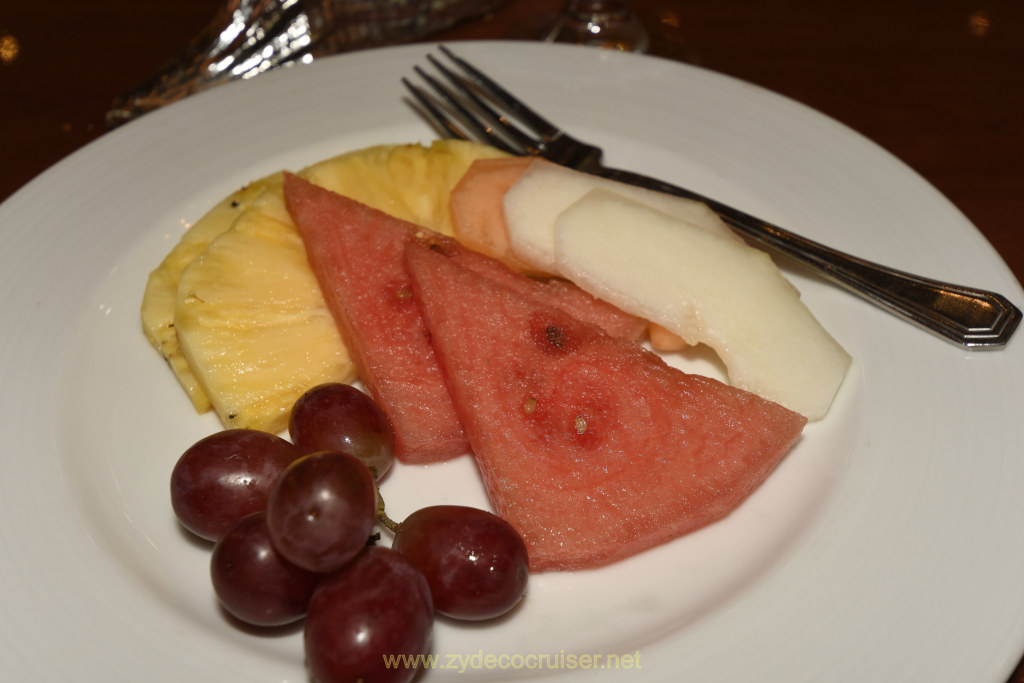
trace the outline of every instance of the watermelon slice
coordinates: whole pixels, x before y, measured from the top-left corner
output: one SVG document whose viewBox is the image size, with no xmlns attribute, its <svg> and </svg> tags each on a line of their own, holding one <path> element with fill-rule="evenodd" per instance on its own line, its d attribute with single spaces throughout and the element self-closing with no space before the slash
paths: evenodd
<svg viewBox="0 0 1024 683">
<path fill-rule="evenodd" d="M 408 225 L 357 202 L 324 189 L 288 173 L 284 181 L 285 202 L 306 247 L 308 259 L 365 386 L 390 419 L 395 433 L 395 456 L 404 462 L 435 462 L 470 452 L 436 361 L 417 303 L 412 299 L 409 278 L 402 264 L 403 249 L 411 234 Z"/>
<path fill-rule="evenodd" d="M 420 228 L 415 235 L 417 241 L 454 260 L 462 266 L 491 281 L 512 289 L 522 295 L 560 309 L 579 320 L 598 326 L 607 334 L 630 341 L 638 341 L 645 335 L 648 325 L 647 321 L 643 320 L 591 295 L 572 283 L 561 279 L 532 279 L 516 272 L 502 262 L 472 250 L 453 239 Z"/>
<path fill-rule="evenodd" d="M 528 545 L 531 571 L 592 568 L 616 561 L 719 520 L 733 510 L 765 480 L 798 438 L 807 420 L 799 414 L 715 380 L 682 372 L 640 346 L 608 336 L 595 327 L 477 275 L 432 250 L 413 244 L 406 251 L 406 264 L 432 340 L 495 511 L 518 529 Z"/>
<path fill-rule="evenodd" d="M 407 222 L 315 185 L 292 174 L 285 174 L 284 191 L 287 207 L 305 244 L 309 261 L 366 388 L 388 415 L 396 435 L 396 457 L 407 463 L 431 463 L 467 453 L 469 449 L 423 323 L 418 305 L 411 297 L 410 280 L 403 264 L 404 245 L 415 241 L 430 245 L 484 276 L 561 307 L 617 335 L 639 340 L 646 323 L 562 281 L 540 282 L 519 276 L 500 262 L 462 247 L 458 242 L 426 228 Z"/>
</svg>

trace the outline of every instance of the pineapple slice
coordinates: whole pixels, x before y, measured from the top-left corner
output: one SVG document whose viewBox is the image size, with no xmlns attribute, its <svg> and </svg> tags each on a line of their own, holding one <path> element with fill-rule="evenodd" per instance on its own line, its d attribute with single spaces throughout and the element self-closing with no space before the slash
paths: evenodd
<svg viewBox="0 0 1024 683">
<path fill-rule="evenodd" d="M 317 185 L 346 196 L 401 219 L 431 228 L 450 237 L 454 232 L 449 209 L 449 195 L 475 159 L 509 156 L 492 147 L 460 140 L 439 140 L 426 147 L 417 144 L 376 146 L 323 161 L 300 171 L 298 175 Z"/>
<path fill-rule="evenodd" d="M 174 313 L 177 297 L 178 282 L 182 272 L 216 237 L 227 231 L 239 216 L 266 190 L 275 188 L 281 193 L 282 173 L 277 173 L 251 183 L 229 195 L 213 207 L 184 233 L 180 240 L 148 278 L 141 305 L 141 319 L 145 335 L 152 345 L 166 360 L 198 412 L 205 412 L 211 408 L 210 401 L 192 372 L 179 347 L 174 324 Z"/>
<path fill-rule="evenodd" d="M 224 426 L 279 432 L 286 428 L 291 405 L 306 389 L 325 381 L 350 382 L 355 376 L 355 369 L 307 261 L 305 247 L 289 217 L 280 193 L 268 190 L 240 216 L 231 229 L 216 238 L 180 275 L 174 321 L 182 352 Z"/>
<path fill-rule="evenodd" d="M 218 215 L 223 220 L 200 231 L 198 222 L 171 254 L 150 279 L 160 284 L 147 287 L 143 316 L 148 337 L 151 329 L 164 333 L 157 348 L 165 355 L 199 412 L 212 406 L 226 427 L 245 427 L 277 432 L 284 429 L 292 403 L 308 388 L 324 381 L 351 381 L 356 374 L 305 258 L 304 247 L 284 206 L 280 173 L 253 184 L 262 184 L 262 194 L 227 198 L 202 220 L 211 224 Z M 418 145 L 382 145 L 344 154 L 304 168 L 299 174 L 317 184 L 394 215 L 449 235 L 453 232 L 448 206 L 449 193 L 475 159 L 505 155 L 492 147 L 460 141 L 435 141 L 429 148 Z M 248 207 L 227 231 L 230 220 L 220 210 L 236 201 Z"/>
</svg>

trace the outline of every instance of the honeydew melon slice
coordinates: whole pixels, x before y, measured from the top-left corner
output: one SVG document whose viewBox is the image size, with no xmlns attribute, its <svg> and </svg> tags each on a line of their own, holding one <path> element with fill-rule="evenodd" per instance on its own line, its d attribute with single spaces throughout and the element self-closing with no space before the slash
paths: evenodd
<svg viewBox="0 0 1024 683">
<path fill-rule="evenodd" d="M 703 343 L 712 348 L 725 364 L 731 384 L 778 403 L 815 421 L 825 417 L 852 359 L 817 320 L 766 253 L 607 190 L 595 189 L 557 216 L 555 236 L 556 271 L 596 297 L 665 327 L 691 344 Z"/>
<path fill-rule="evenodd" d="M 707 230 L 739 239 L 710 208 L 700 202 L 649 190 L 585 173 L 537 159 L 522 174 L 504 196 L 503 205 L 510 246 L 514 254 L 538 271 L 557 274 L 555 251 L 555 222 L 559 214 L 591 190 L 599 188 L 614 192 L 673 216 L 686 220 Z"/>
</svg>

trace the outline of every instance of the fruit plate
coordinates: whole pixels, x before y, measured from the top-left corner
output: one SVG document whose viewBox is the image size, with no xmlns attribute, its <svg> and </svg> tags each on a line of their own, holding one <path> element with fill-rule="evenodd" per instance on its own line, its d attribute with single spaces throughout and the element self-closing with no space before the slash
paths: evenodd
<svg viewBox="0 0 1024 683">
<path fill-rule="evenodd" d="M 421 44 L 336 57 L 199 94 L 110 133 L 36 178 L 0 207 L 0 285 L 4 454 L 0 464 L 0 585 L 0 660 L 10 680 L 305 681 L 299 627 L 260 632 L 235 626 L 218 608 L 208 581 L 209 548 L 179 529 L 169 506 L 168 475 L 181 450 L 219 426 L 211 415 L 198 416 L 142 334 L 137 314 L 145 278 L 187 226 L 218 200 L 250 179 L 372 144 L 431 140 L 435 134 L 408 105 L 399 81 L 431 48 Z M 767 483 L 729 519 L 604 570 L 533 576 L 528 597 L 512 615 L 488 625 L 436 624 L 433 653 L 438 657 L 423 681 L 596 677 L 678 681 L 1004 681 L 1024 648 L 1024 552 L 1017 529 L 1024 520 L 1023 476 L 1024 342 L 1016 338 L 1001 352 L 967 352 L 921 332 L 830 285 L 792 262 L 779 262 L 809 306 L 856 360 L 827 418 L 814 424 Z M 838 248 L 906 270 L 1002 292 L 1020 304 L 1024 292 L 989 244 L 949 202 L 898 160 L 842 125 L 773 93 L 701 69 L 641 56 L 529 43 L 462 43 L 458 49 L 553 119 L 607 148 L 609 162 L 692 187 Z M 487 504 L 471 461 L 467 456 L 440 466 L 396 468 L 383 485 L 394 518 L 430 502 Z M 684 369 L 721 376 L 715 359 L 696 353 L 668 358 Z"/>
</svg>

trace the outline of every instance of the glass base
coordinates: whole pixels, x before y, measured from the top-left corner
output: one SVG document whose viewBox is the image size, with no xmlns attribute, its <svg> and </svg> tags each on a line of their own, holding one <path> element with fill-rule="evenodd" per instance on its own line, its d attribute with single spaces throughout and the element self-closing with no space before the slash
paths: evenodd
<svg viewBox="0 0 1024 683">
<path fill-rule="evenodd" d="M 644 53 L 649 48 L 650 40 L 648 32 L 636 16 L 628 11 L 600 11 L 583 14 L 569 11 L 560 18 L 543 37 L 547 42 L 570 43 L 623 51 Z"/>
</svg>

